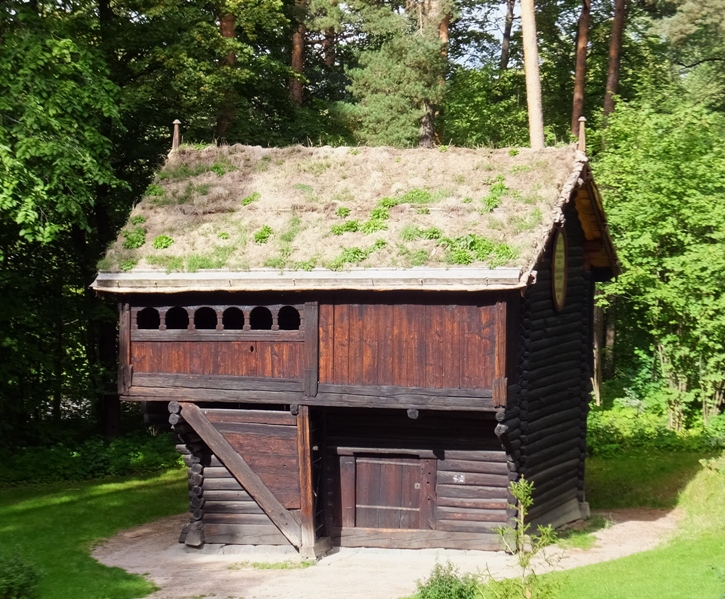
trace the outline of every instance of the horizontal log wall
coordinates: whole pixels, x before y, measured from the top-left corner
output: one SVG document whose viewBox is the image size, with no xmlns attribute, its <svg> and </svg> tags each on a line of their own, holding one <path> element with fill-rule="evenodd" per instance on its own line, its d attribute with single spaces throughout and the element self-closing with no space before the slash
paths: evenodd
<svg viewBox="0 0 725 599">
<path fill-rule="evenodd" d="M 197 436 L 193 430 L 175 415 L 170 418 L 186 443 L 177 447 L 184 455 L 184 460 L 188 468 L 190 509 L 190 525 L 181 540 L 187 542 L 191 530 L 201 535 L 201 543 L 288 545 L 288 541 L 271 520 L 224 465 Z M 287 411 L 206 409 L 204 415 L 242 457 L 278 501 L 293 514 L 298 513 L 301 506 L 296 419 Z"/>
<path fill-rule="evenodd" d="M 446 388 L 491 389 L 493 384 L 495 325 L 495 295 L 488 304 L 476 305 L 461 297 L 440 299 L 434 303 L 411 296 L 391 297 L 386 304 L 372 296 L 369 303 L 358 303 L 360 299 L 352 299 L 345 304 L 341 298 L 321 303 L 319 311 L 320 345 L 320 382 L 342 385 L 368 385 Z"/>
<path fill-rule="evenodd" d="M 584 235 L 574 207 L 570 206 L 566 213 L 565 231 L 568 243 L 567 291 L 565 305 L 559 313 L 555 309 L 552 294 L 550 247 L 537 267 L 537 281 L 521 300 L 521 311 L 516 402 L 509 405 L 499 432 L 505 432 L 504 440 L 509 439 L 512 466 L 534 484 L 533 505 L 528 514 L 533 521 L 575 497 L 584 501 L 583 488 L 586 428 L 590 387 L 592 342 L 590 328 L 593 306 L 593 281 L 584 266 Z"/>
</svg>

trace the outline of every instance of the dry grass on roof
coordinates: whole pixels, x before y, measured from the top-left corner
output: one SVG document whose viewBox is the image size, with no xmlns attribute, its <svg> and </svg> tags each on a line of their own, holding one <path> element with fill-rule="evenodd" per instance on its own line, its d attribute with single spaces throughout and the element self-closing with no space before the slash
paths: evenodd
<svg viewBox="0 0 725 599">
<path fill-rule="evenodd" d="M 266 148 L 236 145 L 196 149 L 182 148 L 167 161 L 99 267 L 106 271 L 155 267 L 174 272 L 216 268 L 239 270 L 255 268 L 297 269 L 367 267 L 447 267 L 463 265 L 528 267 L 552 222 L 553 211 L 565 182 L 574 169 L 575 153 L 572 147 L 542 150 L 478 150 L 454 148 L 424 149 L 302 147 Z"/>
</svg>

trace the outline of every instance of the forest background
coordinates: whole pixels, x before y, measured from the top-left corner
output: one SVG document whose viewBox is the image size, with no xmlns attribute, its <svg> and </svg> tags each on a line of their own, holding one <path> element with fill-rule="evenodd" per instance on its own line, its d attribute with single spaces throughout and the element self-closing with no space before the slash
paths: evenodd
<svg viewBox="0 0 725 599">
<path fill-rule="evenodd" d="M 97 263 L 150 183 L 169 149 L 171 122 L 180 118 L 186 141 L 195 143 L 420 145 L 509 147 L 529 145 L 520 17 L 516 0 L 308 0 L 6 0 L 0 6 L 0 444 L 9 449 L 33 446 L 76 448 L 93 434 L 110 438 L 140 425 L 139 415 L 119 403 L 116 388 L 117 306 L 89 291 Z M 588 116 L 588 145 L 624 271 L 617 281 L 600 287 L 599 339 L 602 384 L 591 420 L 590 445 L 604 454 L 634 445 L 691 447 L 723 442 L 725 434 L 725 102 L 725 0 L 538 0 L 535 7 L 546 144 L 570 143 L 579 114 Z"/>
</svg>

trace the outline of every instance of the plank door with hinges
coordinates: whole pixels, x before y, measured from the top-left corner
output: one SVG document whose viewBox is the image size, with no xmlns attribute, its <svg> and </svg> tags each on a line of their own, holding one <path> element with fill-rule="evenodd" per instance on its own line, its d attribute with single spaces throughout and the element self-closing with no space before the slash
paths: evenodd
<svg viewBox="0 0 725 599">
<path fill-rule="evenodd" d="M 340 473 L 339 484 L 339 526 L 345 528 L 434 529 L 433 517 L 435 500 L 435 459 L 422 459 L 415 456 L 390 454 L 360 454 L 339 456 Z"/>
</svg>

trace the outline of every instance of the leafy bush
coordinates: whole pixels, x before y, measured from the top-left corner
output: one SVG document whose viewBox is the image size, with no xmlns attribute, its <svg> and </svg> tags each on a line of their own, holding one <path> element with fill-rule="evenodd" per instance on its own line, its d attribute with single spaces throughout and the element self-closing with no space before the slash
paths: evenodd
<svg viewBox="0 0 725 599">
<path fill-rule="evenodd" d="M 153 244 L 154 249 L 165 249 L 171 246 L 174 242 L 173 238 L 166 235 L 159 235 L 154 239 Z"/>
<path fill-rule="evenodd" d="M 75 445 L 65 442 L 60 442 L 48 447 L 27 447 L 19 449 L 6 459 L 4 467 L 0 472 L 0 484 L 42 483 L 63 480 L 80 480 L 111 476 L 152 473 L 180 465 L 180 458 L 175 449 L 175 442 L 171 434 L 165 434 L 154 436 L 135 434 L 106 441 L 99 437 L 89 439 L 79 445 Z"/>
<path fill-rule="evenodd" d="M 589 454 L 604 457 L 615 455 L 627 450 L 636 448 L 669 451 L 701 451 L 725 446 L 725 430 L 720 430 L 720 419 L 713 420 L 713 426 L 706 429 L 694 428 L 677 432 L 668 428 L 668 420 L 666 414 L 659 414 L 641 405 L 627 405 L 625 401 L 617 401 L 611 410 L 594 410 L 589 414 L 587 441 Z"/>
<path fill-rule="evenodd" d="M 126 249 L 137 249 L 144 245 L 146 238 L 146 231 L 143 227 L 137 226 L 135 228 L 123 230 L 122 234 L 125 239 L 122 246 Z"/>
<path fill-rule="evenodd" d="M 349 215 L 351 211 L 350 208 L 346 207 L 339 207 L 336 212 L 336 216 L 343 218 L 345 218 Z"/>
<path fill-rule="evenodd" d="M 262 226 L 254 235 L 254 241 L 259 244 L 265 244 L 269 239 L 273 233 L 273 230 L 267 225 Z"/>
<path fill-rule="evenodd" d="M 246 206 L 258 200 L 261 196 L 262 195 L 258 192 L 253 192 L 253 193 L 243 198 L 241 202 L 243 206 Z"/>
<path fill-rule="evenodd" d="M 355 220 L 350 220 L 340 224 L 336 224 L 331 227 L 331 232 L 335 235 L 341 235 L 346 232 L 356 232 L 360 230 L 360 225 L 359 221 Z"/>
<path fill-rule="evenodd" d="M 31 563 L 16 555 L 11 555 L 0 553 L 0 599 L 34 599 L 39 596 L 38 587 L 40 576 L 36 567 Z"/>
<path fill-rule="evenodd" d="M 461 576 L 452 563 L 448 562 L 446 565 L 436 564 L 429 578 L 425 582 L 417 581 L 418 592 L 415 599 L 475 599 L 479 596 L 477 592 L 478 586 L 477 580 L 473 576 L 469 574 Z"/>
<path fill-rule="evenodd" d="M 441 238 L 440 245 L 446 248 L 446 261 L 452 264 L 470 264 L 476 261 L 486 262 L 491 267 L 499 266 L 511 259 L 517 258 L 517 251 L 504 243 L 493 242 L 482 236 L 474 234 L 469 234 L 455 238 Z"/>
</svg>

